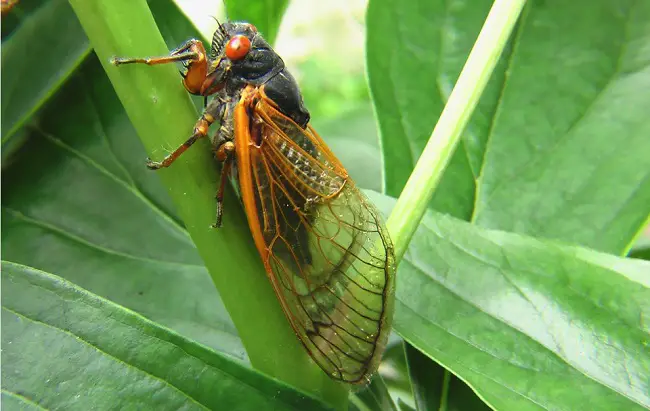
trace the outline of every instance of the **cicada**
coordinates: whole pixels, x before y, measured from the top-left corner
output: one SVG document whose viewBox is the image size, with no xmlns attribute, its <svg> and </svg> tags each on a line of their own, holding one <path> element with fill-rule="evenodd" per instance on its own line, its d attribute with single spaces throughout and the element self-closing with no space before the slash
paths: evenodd
<svg viewBox="0 0 650 411">
<path fill-rule="evenodd" d="M 198 139 L 208 136 L 210 125 L 217 122 L 221 125 L 210 137 L 217 159 L 222 162 L 221 183 L 217 193 L 216 225 L 221 225 L 224 188 L 230 175 L 238 189 L 253 239 L 269 279 L 288 321 L 313 360 L 332 378 L 354 384 L 365 384 L 377 368 L 389 334 L 394 301 L 395 261 L 392 243 L 380 214 L 362 191 L 357 188 L 344 167 L 310 124 L 310 116 L 296 81 L 279 56 L 253 25 L 243 22 L 219 22 L 208 53 L 200 40 L 189 40 L 166 56 L 149 58 L 113 58 L 113 64 L 143 63 L 153 65 L 174 62 L 182 63 L 183 84 L 189 93 L 206 97 L 204 110 L 188 140 L 160 161 L 148 160 L 147 166 L 152 169 L 168 167 Z"/>
</svg>

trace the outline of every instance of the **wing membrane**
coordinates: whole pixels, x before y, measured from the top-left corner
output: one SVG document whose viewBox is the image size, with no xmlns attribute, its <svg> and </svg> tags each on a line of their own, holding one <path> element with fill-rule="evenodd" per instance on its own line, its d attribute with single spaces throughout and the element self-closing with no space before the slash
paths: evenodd
<svg viewBox="0 0 650 411">
<path fill-rule="evenodd" d="M 240 164 L 249 168 L 254 187 L 249 194 L 253 196 L 257 218 L 250 223 L 254 236 L 263 239 L 262 257 L 271 281 L 294 330 L 316 363 L 334 378 L 353 383 L 363 383 L 376 368 L 387 339 L 393 295 L 394 261 L 392 246 L 378 212 L 348 176 L 344 168 L 310 126 L 304 130 L 274 108 L 273 103 L 263 98 L 254 105 L 251 134 L 262 136 L 259 145 L 249 142 L 248 158 Z"/>
</svg>

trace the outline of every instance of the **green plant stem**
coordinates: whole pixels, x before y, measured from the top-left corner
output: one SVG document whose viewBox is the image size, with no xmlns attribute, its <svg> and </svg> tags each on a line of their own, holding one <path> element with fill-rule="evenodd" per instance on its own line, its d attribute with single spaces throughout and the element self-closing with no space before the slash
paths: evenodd
<svg viewBox="0 0 650 411">
<path fill-rule="evenodd" d="M 441 394 L 440 403 L 438 411 L 447 411 L 448 407 L 448 401 L 450 385 L 451 378 L 451 374 L 449 370 L 445 369 L 443 379 L 443 385 L 441 390 Z"/>
<path fill-rule="evenodd" d="M 445 107 L 422 154 L 417 163 L 388 220 L 387 225 L 393 239 L 397 261 L 401 260 L 438 184 L 468 121 L 471 116 L 525 4 L 525 0 L 495 0 L 488 16 Z"/>
<path fill-rule="evenodd" d="M 214 196 L 217 186 L 218 172 L 207 141 L 199 141 L 169 168 L 157 172 L 167 188 L 190 235 L 203 259 L 240 336 L 252 364 L 257 369 L 319 398 L 339 409 L 347 408 L 348 387 L 332 380 L 315 365 L 297 339 L 282 311 L 253 244 L 243 211 L 232 190 L 226 194 L 224 227 L 218 230 L 210 228 L 215 219 L 216 203 Z M 69 0 L 73 7 L 144 146 L 153 159 L 159 160 L 169 150 L 176 147 L 189 137 L 197 114 L 189 96 L 182 86 L 180 77 L 174 65 L 147 66 L 139 65 L 116 67 L 109 62 L 112 56 L 146 56 L 167 54 L 168 50 L 157 27 L 145 0 Z"/>
</svg>

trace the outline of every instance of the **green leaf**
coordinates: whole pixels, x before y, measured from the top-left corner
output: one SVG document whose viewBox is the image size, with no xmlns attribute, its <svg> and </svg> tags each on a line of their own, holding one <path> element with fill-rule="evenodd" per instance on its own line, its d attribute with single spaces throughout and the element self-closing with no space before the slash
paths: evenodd
<svg viewBox="0 0 650 411">
<path fill-rule="evenodd" d="M 489 10 L 492 2 L 458 1 L 452 3 L 442 0 L 416 3 L 393 0 L 370 0 L 367 15 L 367 58 L 369 83 L 378 119 L 383 149 L 386 193 L 393 196 L 399 195 L 424 147 L 443 108 Z M 475 183 L 481 168 L 486 136 L 494 113 L 504 75 L 504 65 L 500 64 L 497 68 L 432 200 L 432 208 L 468 220 L 473 210 Z"/>
<path fill-rule="evenodd" d="M 19 401 L 49 409 L 93 409 L 107 406 L 123 409 L 271 409 L 286 410 L 325 409 L 322 404 L 267 377 L 153 323 L 134 313 L 84 290 L 58 277 L 27 267 L 3 261 L 2 268 L 2 290 L 3 402 L 6 394 L 15 403 Z"/>
<path fill-rule="evenodd" d="M 226 7 L 226 12 L 228 19 L 235 21 L 239 20 L 246 21 L 256 26 L 259 31 L 272 46 L 276 37 L 281 19 L 288 4 L 288 0 L 262 0 L 245 2 L 234 0 L 224 0 Z"/>
<path fill-rule="evenodd" d="M 2 203 L 2 258 L 56 274 L 94 293 L 140 313 L 148 318 L 213 348 L 244 359 L 245 353 L 234 327 L 194 246 L 175 213 L 170 199 L 156 175 L 144 167 L 145 153 L 122 107 L 96 58 L 92 57 L 43 111 L 40 128 L 32 131 L 28 142 L 16 156 L 15 163 L 2 173 L 3 194 Z"/>
<path fill-rule="evenodd" d="M 524 15 L 510 52 L 503 57 L 469 125 L 432 202 L 434 209 L 466 219 L 471 215 L 475 222 L 484 226 L 568 241 L 622 254 L 626 251 L 650 214 L 650 168 L 646 167 L 650 144 L 646 137 L 650 131 L 645 108 L 650 105 L 650 94 L 637 91 L 649 88 L 648 58 L 644 48 L 649 38 L 650 7 L 647 2 L 609 0 L 568 2 L 549 0 L 544 2 L 532 2 Z M 371 89 L 379 119 L 386 169 L 387 193 L 398 195 L 432 129 L 474 41 L 491 2 L 430 2 L 425 5 L 387 0 L 371 0 L 368 12 L 368 66 Z"/>
<path fill-rule="evenodd" d="M 375 375 L 369 384 L 351 396 L 351 404 L 353 405 L 359 410 L 388 411 L 398 411 L 381 376 L 379 375 Z"/>
<path fill-rule="evenodd" d="M 29 141 L 17 157 L 15 166 L 3 172 L 3 238 L 2 249 L 4 258 L 57 274 L 99 295 L 110 299 L 204 344 L 239 358 L 246 359 L 246 354 L 235 329 L 168 195 L 156 176 L 143 166 L 146 154 L 117 97 L 95 57 L 91 57 L 43 111 L 38 129 L 27 130 Z M 171 1 L 156 1 L 152 10 L 168 44 L 175 48 L 178 41 L 198 34 Z M 49 252 L 33 253 L 41 247 Z"/>
<path fill-rule="evenodd" d="M 41 411 L 44 409 L 30 400 L 16 393 L 13 393 L 2 389 L 0 400 L 0 403 L 5 409 L 26 411 L 29 410 L 37 411 Z"/>
<path fill-rule="evenodd" d="M 471 388 L 460 379 L 443 368 L 410 344 L 405 343 L 405 349 L 407 357 L 416 406 L 418 411 L 431 410 L 447 410 L 451 411 L 478 410 L 490 411 L 489 406 L 482 401 Z"/>
<path fill-rule="evenodd" d="M 510 233 L 487 230 L 429 211 L 423 220 L 399 269 L 396 299 L 395 330 L 407 341 L 465 381 L 493 408 L 525 410 L 540 409 L 642 409 L 650 406 L 650 385 L 646 372 L 650 367 L 650 331 L 643 319 L 650 315 L 650 262 L 624 259 L 582 248 L 566 246 Z M 386 197 L 373 194 L 372 199 L 386 212 L 394 202 Z"/>
<path fill-rule="evenodd" d="M 411 345 L 405 342 L 404 347 L 414 398 L 417 410 L 421 411 L 439 409 L 446 409 L 446 401 L 448 393 L 448 381 L 450 377 L 450 373 L 434 362 Z M 443 396 L 445 400 L 443 405 Z"/>
<path fill-rule="evenodd" d="M 389 339 L 386 350 L 384 353 L 379 371 L 388 389 L 394 396 L 405 397 L 411 400 L 413 396 L 412 390 L 404 348 L 404 340 L 393 331 Z"/>
<path fill-rule="evenodd" d="M 630 250 L 629 257 L 642 259 L 646 260 L 650 260 L 650 231 L 647 227 L 645 233 L 635 242 L 634 247 Z"/>
<path fill-rule="evenodd" d="M 498 109 L 487 146 L 473 220 L 483 226 L 567 241 L 624 255 L 636 235 L 643 228 L 650 212 L 650 169 L 647 165 L 650 152 L 650 125 L 645 107 L 650 106 L 650 93 L 638 92 L 650 88 L 650 59 L 646 45 L 650 40 L 650 3 L 636 0 L 560 1 L 532 2 L 530 12 L 522 22 Z"/>
<path fill-rule="evenodd" d="M 28 5 L 30 10 L 12 10 L 15 28 L 2 44 L 2 77 L 1 98 L 3 103 L 1 128 L 3 152 L 3 160 L 9 156 L 4 151 L 18 130 L 30 120 L 32 115 L 48 100 L 78 66 L 90 51 L 88 41 L 67 0 L 47 0 L 34 5 Z"/>
<path fill-rule="evenodd" d="M 400 411 L 415 411 L 415 409 L 400 399 L 398 399 L 397 404 Z"/>
</svg>

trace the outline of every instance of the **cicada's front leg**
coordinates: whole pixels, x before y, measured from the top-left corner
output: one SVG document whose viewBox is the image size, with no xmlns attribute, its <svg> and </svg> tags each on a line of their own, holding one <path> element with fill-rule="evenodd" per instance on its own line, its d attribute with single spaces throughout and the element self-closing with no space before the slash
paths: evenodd
<svg viewBox="0 0 650 411">
<path fill-rule="evenodd" d="M 128 64 L 136 64 L 157 65 L 177 62 L 181 62 L 186 69 L 180 73 L 183 77 L 183 83 L 187 91 L 195 95 L 206 95 L 206 83 L 208 79 L 208 70 L 209 60 L 204 47 L 201 41 L 195 39 L 191 39 L 184 43 L 179 47 L 173 50 L 166 56 L 137 58 L 123 57 L 115 57 L 111 59 L 111 63 L 117 66 Z M 211 78 L 208 83 L 212 85 L 215 79 Z"/>
</svg>

